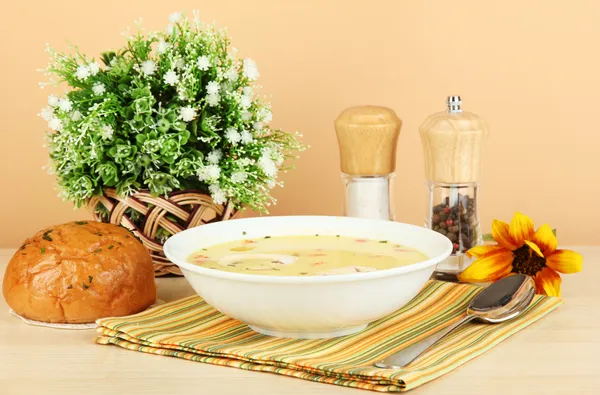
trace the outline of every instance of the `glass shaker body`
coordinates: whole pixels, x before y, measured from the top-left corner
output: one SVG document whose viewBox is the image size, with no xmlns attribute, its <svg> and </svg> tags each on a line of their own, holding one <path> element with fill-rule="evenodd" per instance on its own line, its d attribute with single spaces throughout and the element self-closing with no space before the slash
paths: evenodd
<svg viewBox="0 0 600 395">
<path fill-rule="evenodd" d="M 359 176 L 342 173 L 342 178 L 344 186 L 344 216 L 388 220 L 395 220 L 393 203 L 394 201 L 392 194 L 393 193 L 394 173 L 378 176 Z"/>
<path fill-rule="evenodd" d="M 479 222 L 479 211 L 478 198 L 482 156 L 482 146 L 487 133 L 487 127 L 480 117 L 475 114 L 462 111 L 460 97 L 451 95 L 448 99 L 448 111 L 431 114 L 420 127 L 420 133 L 423 145 L 429 202 L 425 219 L 425 226 L 445 235 L 453 244 L 453 251 L 451 256 L 436 267 L 434 278 L 456 281 L 456 275 L 462 271 L 468 263 L 465 253 L 471 248 L 483 242 Z"/>
<path fill-rule="evenodd" d="M 482 243 L 482 235 L 480 227 L 478 208 L 478 183 L 449 184 L 428 181 L 427 185 L 429 196 L 429 203 L 425 218 L 425 226 L 446 236 L 453 244 L 452 255 L 436 267 L 436 277 L 444 279 L 448 276 L 451 280 L 466 267 L 466 252 L 471 248 Z"/>
</svg>

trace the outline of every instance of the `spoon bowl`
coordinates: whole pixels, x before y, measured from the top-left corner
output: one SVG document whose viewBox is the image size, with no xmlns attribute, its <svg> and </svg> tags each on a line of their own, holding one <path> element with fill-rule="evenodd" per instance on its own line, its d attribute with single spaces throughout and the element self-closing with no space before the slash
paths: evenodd
<svg viewBox="0 0 600 395">
<path fill-rule="evenodd" d="M 529 275 L 516 274 L 502 279 L 490 285 L 480 292 L 471 302 L 468 307 L 466 316 L 451 326 L 435 333 L 429 337 L 397 352 L 374 364 L 376 367 L 390 369 L 399 369 L 411 363 L 457 328 L 471 321 L 475 320 L 486 323 L 493 324 L 504 322 L 514 318 L 523 312 L 530 304 L 535 294 L 535 283 Z"/>
</svg>

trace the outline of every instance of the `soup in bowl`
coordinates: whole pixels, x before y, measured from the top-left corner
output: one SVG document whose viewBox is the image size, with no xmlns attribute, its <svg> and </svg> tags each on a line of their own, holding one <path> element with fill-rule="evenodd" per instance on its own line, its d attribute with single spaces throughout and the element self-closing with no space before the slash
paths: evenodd
<svg viewBox="0 0 600 395">
<path fill-rule="evenodd" d="M 288 216 L 239 219 L 215 223 L 189 229 L 173 236 L 165 243 L 164 250 L 168 258 L 179 267 L 193 288 L 205 301 L 224 314 L 248 324 L 254 331 L 271 336 L 302 338 L 323 338 L 347 335 L 364 329 L 368 324 L 393 312 L 408 303 L 419 291 L 431 275 L 436 264 L 448 257 L 453 249 L 451 243 L 445 236 L 425 228 L 396 222 L 344 217 L 312 216 Z"/>
</svg>

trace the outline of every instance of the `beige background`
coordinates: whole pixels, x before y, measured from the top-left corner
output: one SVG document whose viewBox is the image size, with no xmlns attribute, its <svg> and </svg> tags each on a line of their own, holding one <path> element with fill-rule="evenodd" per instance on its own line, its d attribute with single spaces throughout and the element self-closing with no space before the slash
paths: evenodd
<svg viewBox="0 0 600 395">
<path fill-rule="evenodd" d="M 428 114 L 443 109 L 446 95 L 461 94 L 466 109 L 482 115 L 490 125 L 481 202 L 484 231 L 493 217 L 509 220 L 516 209 L 529 214 L 538 225 L 545 221 L 558 228 L 561 244 L 600 244 L 600 130 L 597 116 L 600 103 L 600 2 L 593 0 L 554 1 L 532 0 L 476 1 L 352 1 L 348 0 L 274 1 L 130 1 L 104 0 L 100 2 L 76 1 L 4 1 L 0 7 L 3 18 L 0 27 L 0 118 L 1 122 L 0 173 L 3 188 L 0 199 L 0 247 L 15 246 L 31 233 L 47 225 L 88 216 L 57 199 L 52 178 L 41 169 L 47 158 L 41 143 L 46 124 L 36 116 L 50 92 L 36 87 L 43 76 L 36 69 L 46 66 L 45 42 L 63 50 L 67 39 L 91 55 L 123 44 L 122 30 L 141 15 L 147 28 L 162 29 L 172 11 L 200 9 L 203 19 L 227 26 L 241 55 L 250 56 L 258 62 L 264 91 L 273 95 L 274 126 L 303 132 L 311 149 L 303 154 L 295 172 L 285 175 L 286 187 L 275 192 L 280 202 L 271 214 L 339 214 L 343 203 L 333 119 L 346 107 L 359 104 L 376 104 L 392 107 L 404 122 L 399 147 L 395 204 L 399 221 L 422 224 L 426 198 L 418 127 Z"/>
</svg>

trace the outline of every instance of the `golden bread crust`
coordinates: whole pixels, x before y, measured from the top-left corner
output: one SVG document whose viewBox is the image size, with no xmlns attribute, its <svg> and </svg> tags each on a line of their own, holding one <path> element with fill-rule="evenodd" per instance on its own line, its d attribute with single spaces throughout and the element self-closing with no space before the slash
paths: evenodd
<svg viewBox="0 0 600 395">
<path fill-rule="evenodd" d="M 9 262 L 3 281 L 3 294 L 8 305 L 19 315 L 36 321 L 59 323 L 90 323 L 101 317 L 129 315 L 142 311 L 156 301 L 156 290 L 152 260 L 148 251 L 127 229 L 107 223 L 79 221 L 54 226 L 39 232 L 27 240 Z"/>
</svg>

